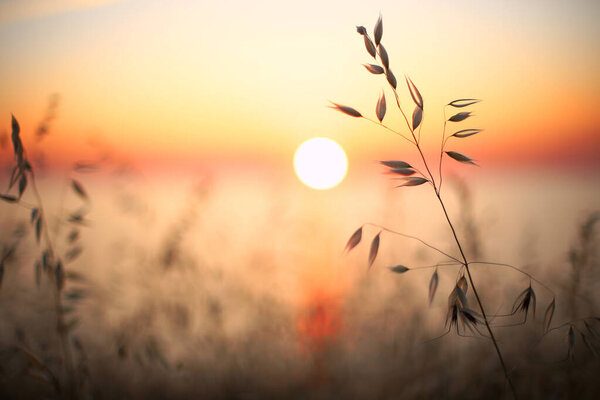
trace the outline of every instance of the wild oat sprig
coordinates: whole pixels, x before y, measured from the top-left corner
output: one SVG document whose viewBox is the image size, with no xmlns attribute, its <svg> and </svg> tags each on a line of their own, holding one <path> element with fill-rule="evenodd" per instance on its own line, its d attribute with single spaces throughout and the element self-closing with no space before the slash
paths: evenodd
<svg viewBox="0 0 600 400">
<path fill-rule="evenodd" d="M 475 165 L 475 160 L 466 155 L 454 150 L 444 150 L 448 140 L 445 131 L 447 122 L 460 123 L 471 116 L 471 111 L 461 111 L 445 119 L 440 151 L 438 184 L 420 145 L 420 134 L 424 116 L 424 103 L 422 95 L 410 77 L 405 77 L 409 93 L 415 105 L 410 123 L 400 102 L 397 90 L 398 82 L 390 67 L 390 58 L 382 42 L 383 32 L 383 23 L 380 15 L 374 30 L 374 43 L 363 26 L 357 26 L 357 32 L 362 36 L 367 53 L 376 60 L 378 54 L 381 64 L 365 64 L 367 71 L 374 75 L 384 75 L 393 93 L 397 107 L 405 120 L 408 136 L 386 126 L 384 127 L 403 137 L 415 147 L 423 165 L 423 173 L 404 161 L 390 161 L 382 162 L 390 174 L 398 175 L 402 182 L 398 187 L 420 186 L 426 183 L 431 185 L 438 200 L 461 257 L 447 256 L 460 262 L 466 276 L 462 275 L 449 297 L 449 307 L 446 319 L 448 333 L 454 326 L 458 335 L 460 332 L 459 325 L 464 333 L 466 328 L 473 333 L 478 332 L 478 324 L 484 325 L 493 344 L 513 396 L 518 397 L 498 343 L 491 328 L 490 323 L 472 277 L 469 264 L 454 226 L 441 196 L 442 162 L 445 155 L 461 163 Z M 363 118 L 382 126 L 387 109 L 383 91 L 376 105 L 375 112 L 378 122 L 365 117 L 354 108 L 333 103 L 333 108 L 352 117 Z M 372 241 L 368 262 L 369 268 L 373 265 L 380 245 L 381 230 Z M 520 299 L 515 307 L 527 311 L 531 302 L 536 302 L 532 289 L 521 296 L 527 300 Z M 468 307 L 466 298 L 467 280 L 470 284 L 481 314 Z M 447 106 L 461 109 L 477 103 L 479 99 L 459 99 L 450 102 Z M 463 139 L 480 132 L 482 130 L 471 128 L 467 129 L 463 128 L 449 137 Z M 361 241 L 362 227 L 349 240 L 346 249 L 351 250 Z M 430 280 L 430 303 L 437 289 L 438 278 L 437 269 Z M 392 267 L 392 271 L 404 273 L 409 270 L 406 266 L 401 268 Z"/>
<path fill-rule="evenodd" d="M 357 26 L 357 32 L 362 36 L 367 53 L 377 61 L 377 55 L 381 64 L 363 64 L 370 74 L 384 76 L 393 93 L 397 107 L 404 119 L 409 136 L 382 123 L 388 112 L 385 91 L 380 93 L 375 109 L 376 121 L 367 117 L 354 108 L 333 103 L 333 108 L 349 116 L 364 119 L 400 136 L 415 147 L 423 166 L 421 170 L 413 165 L 401 160 L 380 161 L 382 165 L 388 168 L 387 172 L 401 182 L 396 188 L 418 186 L 428 183 L 433 189 L 460 255 L 456 257 L 416 237 L 395 231 L 376 224 L 364 224 L 350 237 L 345 250 L 350 251 L 361 242 L 364 225 L 372 225 L 380 230 L 372 240 L 368 260 L 369 269 L 374 264 L 380 247 L 383 232 L 391 233 L 418 241 L 441 254 L 450 260 L 429 266 L 409 267 L 400 264 L 388 268 L 394 273 L 403 274 L 411 270 L 435 268 L 430 280 L 428 297 L 431 304 L 437 291 L 439 281 L 438 268 L 459 266 L 457 282 L 448 298 L 448 306 L 445 323 L 447 330 L 442 337 L 454 329 L 458 335 L 464 336 L 467 331 L 474 335 L 489 337 L 494 347 L 513 397 L 518 397 L 498 342 L 493 332 L 490 318 L 514 316 L 519 313 L 523 314 L 523 322 L 510 325 L 493 325 L 498 327 L 519 325 L 526 322 L 530 311 L 535 319 L 537 298 L 532 281 L 549 292 L 553 296 L 544 313 L 543 336 L 568 325 L 567 339 L 568 345 L 567 360 L 573 360 L 576 340 L 575 331 L 579 332 L 583 342 L 596 357 L 600 352 L 600 330 L 594 327 L 593 322 L 599 322 L 600 318 L 583 319 L 585 329 L 577 326 L 575 320 L 553 328 L 551 326 L 556 307 L 556 296 L 549 287 L 526 271 L 510 264 L 481 261 L 468 261 L 451 218 L 446 208 L 441 192 L 443 180 L 442 164 L 446 157 L 463 164 L 476 166 L 476 160 L 454 149 L 447 149 L 446 145 L 451 141 L 469 138 L 482 132 L 481 128 L 460 128 L 447 136 L 447 126 L 462 123 L 473 116 L 473 112 L 464 109 L 479 103 L 481 99 L 465 98 L 454 100 L 444 106 L 444 122 L 441 136 L 437 178 L 433 175 L 429 160 L 424 155 L 420 142 L 424 116 L 424 100 L 416 85 L 409 77 L 405 77 L 409 94 L 415 106 L 410 122 L 400 102 L 398 92 L 398 82 L 390 67 L 390 58 L 382 42 L 383 32 L 383 23 L 380 15 L 375 27 L 372 41 L 364 26 Z M 471 267 L 476 265 L 510 268 L 528 277 L 531 283 L 516 298 L 509 314 L 487 315 L 471 274 Z M 467 291 L 470 284 L 480 313 L 468 306 Z M 589 238 L 594 222 L 589 222 L 582 230 L 582 238 Z M 449 118 L 446 114 L 448 109 L 456 109 Z M 480 325 L 485 327 L 486 336 L 479 329 Z M 600 220 L 597 213 L 592 220 Z"/>
<path fill-rule="evenodd" d="M 47 216 L 42 199 L 37 187 L 34 170 L 27 157 L 20 135 L 21 130 L 17 119 L 12 115 L 11 122 L 12 132 L 11 136 L 16 164 L 12 171 L 7 193 L 0 195 L 1 200 L 21 206 L 30 210 L 30 223 L 33 229 L 36 242 L 40 250 L 40 255 L 34 264 L 36 285 L 40 285 L 42 275 L 46 275 L 51 283 L 53 298 L 53 304 L 56 315 L 56 327 L 59 338 L 63 355 L 63 363 L 68 379 L 67 384 L 63 385 L 54 372 L 47 365 L 35 362 L 36 358 L 27 348 L 20 348 L 21 352 L 30 360 L 30 365 L 40 377 L 47 376 L 46 381 L 51 384 L 59 396 L 67 396 L 74 399 L 79 398 L 78 385 L 78 376 L 71 348 L 73 342 L 76 338 L 71 336 L 71 332 L 78 322 L 77 317 L 71 317 L 70 312 L 75 308 L 73 303 L 85 296 L 85 291 L 80 288 L 65 290 L 67 280 L 79 280 L 79 275 L 65 270 L 65 263 L 72 261 L 81 254 L 82 248 L 76 243 L 79 236 L 78 230 L 74 229 L 69 233 L 67 242 L 69 247 L 61 257 L 57 250 L 49 229 Z M 74 223 L 81 223 L 85 214 L 89 208 L 90 200 L 88 194 L 80 182 L 73 179 L 71 183 L 72 191 L 83 201 L 83 207 L 69 216 L 69 222 Z M 33 205 L 22 200 L 24 193 L 29 189 L 36 202 Z M 11 190 L 18 183 L 17 194 L 11 194 Z M 4 270 L 3 261 L 0 265 L 0 273 Z M 69 392 L 64 393 L 64 385 Z"/>
</svg>

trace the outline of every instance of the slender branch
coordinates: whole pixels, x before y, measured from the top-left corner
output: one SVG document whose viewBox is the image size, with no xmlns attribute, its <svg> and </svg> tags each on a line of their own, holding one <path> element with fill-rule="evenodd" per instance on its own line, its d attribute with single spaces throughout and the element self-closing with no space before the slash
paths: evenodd
<svg viewBox="0 0 600 400">
<path fill-rule="evenodd" d="M 436 247 L 431 245 L 419 238 L 414 236 L 395 231 L 381 225 L 373 223 L 368 222 L 368 223 L 363 224 L 363 226 L 368 225 L 375 227 L 388 232 L 394 234 L 407 238 L 415 240 L 430 248 L 451 259 L 455 261 L 460 264 L 463 264 L 460 260 L 446 253 L 440 249 Z"/>
<path fill-rule="evenodd" d="M 573 325 L 576 323 L 580 321 L 584 321 L 590 319 L 594 319 L 598 317 L 591 316 L 593 317 L 588 317 L 580 318 L 573 320 L 570 321 L 549 329 L 545 332 L 543 336 L 545 336 L 552 331 L 554 331 L 562 328 L 568 326 L 572 326 L 579 330 L 576 325 Z"/>
<path fill-rule="evenodd" d="M 477 261 L 473 261 L 469 263 L 472 264 L 489 265 L 493 265 L 505 267 L 513 269 L 521 273 L 537 283 L 548 291 L 553 295 L 555 295 L 554 291 L 542 282 L 529 273 L 528 273 L 517 267 L 509 264 L 492 262 Z"/>
<path fill-rule="evenodd" d="M 366 120 L 382 127 L 392 132 L 413 144 L 416 144 L 410 138 L 395 130 L 387 126 L 382 123 L 376 121 L 364 116 L 361 117 Z"/>
<path fill-rule="evenodd" d="M 431 180 L 431 182 L 433 186 L 435 192 L 438 193 L 437 190 L 436 183 L 433 175 L 429 167 L 425 157 L 423 153 L 419 144 L 415 145 L 419 153 Z M 414 134 L 413 132 L 413 136 L 414 138 Z"/>
<path fill-rule="evenodd" d="M 438 263 L 433 265 L 419 266 L 415 267 L 411 267 L 410 270 L 414 270 L 427 269 L 442 267 L 455 266 L 460 266 L 464 265 L 460 262 L 458 261 L 456 262 L 446 262 Z"/>
<path fill-rule="evenodd" d="M 445 216 L 462 257 L 467 275 L 483 317 L 484 322 L 496 351 L 513 396 L 516 400 L 517 398 L 516 390 L 509 375 L 508 370 L 501 351 L 499 347 L 498 342 L 492 330 L 482 302 L 478 293 L 471 274 L 468 262 L 454 227 L 450 219 L 443 201 L 438 191 L 436 189 L 436 195 L 443 210 Z"/>
<path fill-rule="evenodd" d="M 415 136 L 415 132 L 401 106 L 396 88 L 392 86 L 393 91 L 396 103 L 405 121 L 412 136 L 412 140 L 405 138 L 414 144 L 421 158 L 430 179 L 431 184 L 440 204 L 461 256 L 462 261 L 448 254 L 416 237 L 396 232 L 376 224 L 370 224 L 392 233 L 418 241 L 427 246 L 437 251 L 460 264 L 461 266 L 460 270 L 465 269 L 468 278 L 479 307 L 487 330 L 492 341 L 513 397 L 517 400 L 517 393 L 509 373 L 497 340 L 492 330 L 481 299 L 474 283 L 466 256 L 454 226 L 449 216 L 440 194 L 443 177 L 442 172 L 443 152 L 446 141 L 446 109 L 444 106 L 444 125 L 440 147 L 439 178 L 439 186 L 436 185 L 436 181 L 422 150 L 420 144 L 420 128 Z M 461 335 L 456 324 L 457 334 Z"/>
<path fill-rule="evenodd" d="M 439 184 L 437 189 L 437 193 L 440 194 L 443 180 L 442 168 L 443 158 L 443 153 L 447 138 L 445 136 L 447 120 L 446 115 L 446 106 L 444 106 L 443 111 L 444 117 L 444 121 L 440 151 L 439 170 Z"/>
<path fill-rule="evenodd" d="M 404 118 L 405 122 L 406 122 L 407 126 L 413 135 L 413 138 L 415 138 L 415 146 L 417 143 L 416 139 L 414 136 L 413 130 L 411 125 L 408 120 L 400 104 L 399 97 L 396 89 L 392 87 L 396 102 L 397 106 L 401 113 Z"/>
<path fill-rule="evenodd" d="M 70 379 L 70 394 L 71 398 L 76 398 L 76 374 L 72 355 L 68 339 L 68 333 L 66 329 L 66 324 L 64 318 L 64 314 L 60 290 L 52 277 L 50 277 L 52 282 L 51 286 L 53 289 L 54 304 L 56 312 L 57 327 L 65 361 L 65 368 Z M 30 170 L 31 180 L 31 188 L 38 204 L 39 212 L 39 216 L 42 220 L 43 235 L 46 242 L 51 259 L 54 259 L 56 255 L 49 231 L 48 222 L 44 208 L 42 199 L 37 187 L 33 169 Z"/>
</svg>

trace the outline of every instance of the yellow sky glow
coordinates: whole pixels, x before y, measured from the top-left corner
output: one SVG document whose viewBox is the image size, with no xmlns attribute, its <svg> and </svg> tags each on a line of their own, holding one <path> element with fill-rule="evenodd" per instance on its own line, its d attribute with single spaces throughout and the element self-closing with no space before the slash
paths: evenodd
<svg viewBox="0 0 600 400">
<path fill-rule="evenodd" d="M 353 106 L 373 119 L 378 94 L 385 87 L 389 109 L 386 123 L 404 130 L 384 79 L 368 74 L 360 64 L 372 62 L 353 26 L 363 24 L 371 31 L 380 10 L 363 2 L 306 2 L 299 4 L 271 1 L 206 3 L 202 2 L 84 1 L 62 1 L 49 8 L 44 1 L 0 2 L 0 39 L 4 60 L 0 78 L 3 90 L 0 107 L 7 131 L 11 112 L 18 117 L 26 137 L 42 119 L 49 94 L 60 93 L 61 103 L 46 146 L 58 158 L 83 151 L 90 137 L 100 137 L 123 152 L 140 158 L 191 159 L 219 155 L 262 157 L 289 163 L 297 146 L 310 137 L 327 136 L 339 142 L 348 152 L 350 158 L 372 159 L 373 155 L 403 149 L 399 140 L 367 122 L 346 117 L 327 108 L 329 100 Z M 463 0 L 446 6 L 430 0 L 422 3 L 385 1 L 379 5 L 384 19 L 383 42 L 390 55 L 391 67 L 399 79 L 402 105 L 411 113 L 413 104 L 403 84 L 403 74 L 409 74 L 425 98 L 424 142 L 435 148 L 443 122 L 443 105 L 458 97 L 478 97 L 485 101 L 473 108 L 475 118 L 450 128 L 484 128 L 484 133 L 462 145 L 478 158 L 503 159 L 515 156 L 549 161 L 564 149 L 571 157 L 594 161 L 600 146 L 600 79 L 597 72 L 600 68 L 600 28 L 594 23 L 600 8 L 596 2 L 480 2 Z"/>
</svg>

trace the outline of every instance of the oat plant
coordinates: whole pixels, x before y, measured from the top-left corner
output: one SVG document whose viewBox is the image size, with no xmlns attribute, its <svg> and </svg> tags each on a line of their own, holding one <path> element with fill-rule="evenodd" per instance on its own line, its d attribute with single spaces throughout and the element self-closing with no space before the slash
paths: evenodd
<svg viewBox="0 0 600 400">
<path fill-rule="evenodd" d="M 69 185 L 81 204 L 79 208 L 57 222 L 58 229 L 51 230 L 49 226 L 49 218 L 37 186 L 34 168 L 30 162 L 21 139 L 19 123 L 13 115 L 11 123 L 12 129 L 11 137 L 13 146 L 15 165 L 12 169 L 8 190 L 0 196 L 3 201 L 27 209 L 30 214 L 29 220 L 39 252 L 34 265 L 34 275 L 38 288 L 43 282 L 44 275 L 50 284 L 52 292 L 52 307 L 55 311 L 57 335 L 59 339 L 62 357 L 61 363 L 65 371 L 57 370 L 22 342 L 15 348 L 24 355 L 28 362 L 27 368 L 24 372 L 32 378 L 50 385 L 58 397 L 74 399 L 79 398 L 88 377 L 88 371 L 85 354 L 81 342 L 73 333 L 78 323 L 75 311 L 77 303 L 85 296 L 86 292 L 82 285 L 85 280 L 79 273 L 67 270 L 68 264 L 76 259 L 83 250 L 78 242 L 80 234 L 78 229 L 85 224 L 85 216 L 90 208 L 90 199 L 80 182 L 74 179 L 69 179 Z M 5 262 L 7 258 L 3 257 L 0 263 L 0 283 L 6 266 Z M 64 224 L 70 228 L 64 237 L 59 237 L 60 229 Z M 74 170 L 81 170 L 80 166 L 76 165 Z M 27 200 L 23 197 L 28 192 Z"/>
<path fill-rule="evenodd" d="M 442 191 L 443 175 L 443 164 L 447 159 L 467 165 L 476 165 L 476 160 L 454 149 L 460 142 L 480 133 L 482 129 L 463 126 L 472 114 L 471 108 L 478 104 L 480 99 L 464 98 L 451 101 L 444 106 L 444 122 L 441 134 L 439 155 L 432 160 L 425 156 L 421 141 L 421 131 L 424 115 L 424 100 L 416 85 L 408 76 L 404 79 L 414 106 L 412 114 L 408 114 L 408 107 L 400 103 L 398 81 L 390 66 L 390 58 L 382 42 L 383 26 L 381 15 L 376 23 L 372 38 L 363 26 L 357 26 L 357 32 L 361 35 L 368 54 L 375 60 L 363 65 L 369 73 L 384 78 L 389 86 L 396 106 L 407 126 L 403 129 L 395 129 L 383 123 L 388 108 L 385 92 L 381 92 L 375 108 L 376 120 L 366 116 L 354 108 L 332 102 L 332 108 L 352 117 L 369 121 L 401 137 L 417 154 L 421 164 L 416 166 L 400 160 L 380 161 L 399 184 L 397 188 L 404 188 L 425 185 L 430 187 L 440 206 L 459 255 L 454 256 L 416 237 L 392 230 L 378 224 L 366 223 L 353 233 L 345 247 L 348 252 L 361 242 L 364 227 L 370 226 L 379 230 L 371 242 L 367 266 L 372 267 L 377 255 L 383 234 L 394 234 L 417 241 L 444 256 L 445 260 L 435 265 L 411 267 L 397 265 L 390 267 L 391 272 L 400 274 L 419 269 L 433 269 L 429 287 L 429 304 L 433 301 L 439 282 L 438 271 L 458 267 L 456 282 L 449 293 L 446 320 L 446 334 L 454 330 L 460 336 L 481 336 L 489 338 L 493 346 L 512 396 L 517 399 L 517 392 L 510 371 L 495 333 L 495 327 L 510 326 L 498 324 L 498 318 L 511 318 L 519 314 L 523 314 L 523 321 L 517 324 L 525 323 L 530 313 L 534 318 L 537 300 L 534 287 L 543 289 L 551 294 L 552 300 L 546 308 L 542 337 L 549 331 L 556 304 L 552 290 L 528 273 L 514 265 L 471 260 L 466 255 L 466 240 L 460 238 L 446 205 Z M 492 315 L 487 311 L 472 275 L 472 268 L 477 265 L 511 268 L 529 277 L 529 285 L 519 293 L 509 313 Z M 471 307 L 467 296 L 469 285 L 475 299 L 476 307 Z M 569 355 L 574 345 L 572 327 L 568 333 Z"/>
</svg>

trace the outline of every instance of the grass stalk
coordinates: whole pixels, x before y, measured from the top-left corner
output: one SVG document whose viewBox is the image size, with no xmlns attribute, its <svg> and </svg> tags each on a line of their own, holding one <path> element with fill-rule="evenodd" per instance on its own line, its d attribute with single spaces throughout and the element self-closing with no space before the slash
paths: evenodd
<svg viewBox="0 0 600 400">
<path fill-rule="evenodd" d="M 54 272 L 49 268 L 48 273 L 52 289 L 54 305 L 56 316 L 57 331 L 59 336 L 61 350 L 62 350 L 66 373 L 69 380 L 68 385 L 69 398 L 73 399 L 77 399 L 77 376 L 74 361 L 69 342 L 69 338 L 67 326 L 64 316 L 64 308 L 62 302 L 62 289 L 58 287 L 52 274 Z M 50 259 L 55 260 L 56 254 L 49 231 L 48 224 L 45 212 L 42 199 L 37 187 L 33 169 L 30 170 L 30 183 L 34 196 L 36 200 L 42 221 L 44 239 L 48 247 L 48 251 L 50 255 Z"/>
<path fill-rule="evenodd" d="M 446 137 L 446 121 L 459 122 L 469 117 L 471 112 L 460 112 L 450 118 L 446 118 L 446 106 L 461 108 L 477 103 L 478 99 L 461 99 L 448 103 L 444 108 L 444 123 L 440 145 L 439 174 L 439 185 L 421 148 L 420 133 L 422 125 L 424 105 L 422 96 L 410 78 L 406 77 L 406 83 L 416 107 L 410 121 L 401 105 L 397 89 L 397 80 L 390 68 L 387 52 L 381 43 L 383 32 L 381 15 L 374 28 L 374 43 L 364 27 L 358 25 L 357 32 L 363 37 L 366 49 L 370 56 L 381 61 L 381 65 L 372 65 L 366 69 L 373 74 L 385 76 L 393 93 L 395 102 L 413 138 L 405 136 L 383 124 L 386 110 L 384 93 L 377 102 L 376 113 L 380 126 L 401 136 L 415 146 L 427 174 L 422 174 L 418 169 L 403 161 L 381 162 L 391 168 L 391 173 L 397 173 L 404 176 L 405 184 L 399 186 L 417 186 L 429 181 L 435 193 L 460 254 L 460 259 L 450 256 L 437 248 L 421 241 L 425 245 L 462 264 L 482 315 L 478 317 L 466 306 L 466 290 L 468 286 L 463 277 L 457 281 L 456 287 L 450 296 L 451 302 L 451 321 L 455 321 L 458 334 L 458 319 L 468 318 L 471 323 L 466 325 L 480 333 L 476 326 L 477 318 L 483 321 L 494 347 L 513 398 L 517 399 L 517 393 L 499 345 L 492 328 L 471 273 L 470 266 L 453 223 L 449 215 L 441 194 L 441 188 L 443 179 L 442 166 L 445 144 L 450 137 Z M 334 103 L 335 109 L 353 117 L 362 117 L 372 122 L 376 122 L 365 117 L 358 111 L 350 107 Z M 446 154 L 460 163 L 475 164 L 472 159 L 462 154 L 451 151 Z M 369 266 L 374 262 L 379 246 L 379 233 L 372 242 L 369 257 Z M 351 238 L 346 247 L 351 250 L 361 240 L 362 226 Z M 472 129 L 460 131 L 452 135 L 460 138 L 470 136 L 480 131 Z M 430 302 L 437 286 L 437 275 L 433 275 L 430 290 Z M 396 272 L 404 272 L 409 269 L 404 267 Z M 422 177 L 406 177 L 416 173 Z M 411 236 L 400 234 L 406 237 Z"/>
</svg>

